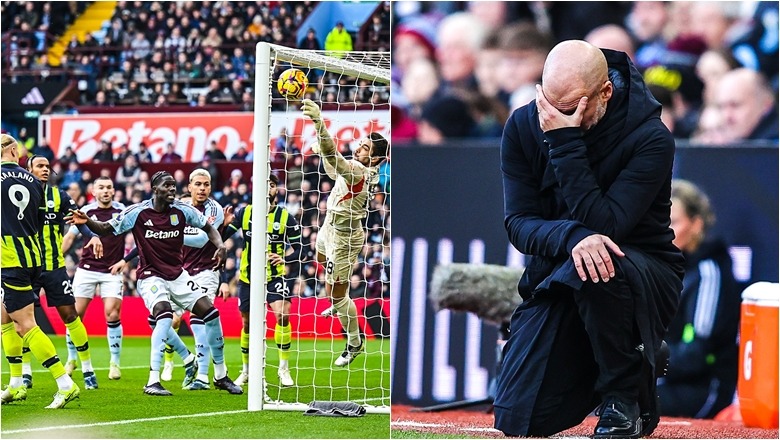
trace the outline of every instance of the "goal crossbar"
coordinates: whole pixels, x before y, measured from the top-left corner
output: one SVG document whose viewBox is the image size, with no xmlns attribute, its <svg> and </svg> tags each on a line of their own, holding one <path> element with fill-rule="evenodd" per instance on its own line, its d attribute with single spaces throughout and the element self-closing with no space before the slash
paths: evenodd
<svg viewBox="0 0 780 440">
<path fill-rule="evenodd" d="M 379 83 L 390 84 L 391 80 L 389 52 L 365 52 L 355 51 L 349 52 L 339 51 L 321 52 L 296 49 L 272 44 L 268 44 L 272 54 L 276 55 L 276 59 L 285 62 L 297 62 L 306 61 L 309 68 L 326 70 L 330 68 L 337 68 L 346 75 Z"/>
</svg>

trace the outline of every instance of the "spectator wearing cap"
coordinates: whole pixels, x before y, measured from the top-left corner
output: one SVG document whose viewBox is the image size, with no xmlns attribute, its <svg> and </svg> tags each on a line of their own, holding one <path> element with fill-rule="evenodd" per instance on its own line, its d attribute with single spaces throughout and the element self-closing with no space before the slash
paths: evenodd
<svg viewBox="0 0 780 440">
<path fill-rule="evenodd" d="M 454 96 L 448 95 L 429 101 L 422 109 L 421 121 L 418 126 L 418 143 L 432 145 L 442 144 L 446 139 L 471 137 L 476 126 L 476 122 L 472 116 L 468 105 L 462 100 Z"/>
<path fill-rule="evenodd" d="M 760 73 L 747 68 L 740 68 L 728 72 L 720 79 L 716 99 L 716 103 L 721 115 L 721 121 L 727 142 L 735 142 L 747 140 L 778 140 L 778 113 L 775 95 L 771 87 L 764 76 Z"/>
<path fill-rule="evenodd" d="M 107 162 L 113 162 L 114 159 L 111 142 L 105 139 L 101 141 L 101 147 L 100 149 L 93 158 L 92 161 L 96 163 Z"/>
<path fill-rule="evenodd" d="M 333 29 L 328 34 L 326 37 L 324 46 L 326 51 L 331 52 L 336 52 L 333 56 L 341 57 L 344 55 L 338 52 L 351 51 L 353 47 L 352 37 L 346 30 L 343 22 L 338 21 Z"/>
<path fill-rule="evenodd" d="M 414 18 L 401 22 L 393 32 L 393 40 L 392 44 L 393 54 L 393 75 L 395 81 L 400 82 L 409 65 L 416 60 L 422 58 L 429 59 L 433 59 L 436 51 L 436 36 L 434 27 L 427 20 L 420 18 Z"/>
<path fill-rule="evenodd" d="M 663 63 L 646 69 L 644 73 L 645 82 L 649 85 L 659 85 L 668 89 L 672 92 L 672 98 L 673 106 L 672 111 L 675 121 L 673 134 L 676 138 L 687 139 L 691 137 L 696 129 L 702 106 L 704 85 L 696 73 L 695 67 L 699 57 L 706 49 L 706 45 L 699 37 L 691 36 L 680 36 L 669 42 L 668 49 L 660 58 Z"/>
</svg>

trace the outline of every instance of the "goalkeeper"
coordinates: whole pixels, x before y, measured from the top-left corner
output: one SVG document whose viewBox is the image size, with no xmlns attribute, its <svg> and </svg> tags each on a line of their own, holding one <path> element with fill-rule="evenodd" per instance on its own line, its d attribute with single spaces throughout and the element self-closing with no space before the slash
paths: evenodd
<svg viewBox="0 0 780 440">
<path fill-rule="evenodd" d="M 361 140 L 352 160 L 347 160 L 338 152 L 333 139 L 324 125 L 319 107 L 312 100 L 304 99 L 302 108 L 304 115 L 311 119 L 316 129 L 320 144 L 313 146 L 314 153 L 320 153 L 326 174 L 336 182 L 327 200 L 327 212 L 324 223 L 317 237 L 316 245 L 317 259 L 325 268 L 326 293 L 330 298 L 348 338 L 345 349 L 335 362 L 336 366 L 347 366 L 365 349 L 359 330 L 356 305 L 348 294 L 351 272 L 364 243 L 365 235 L 362 221 L 367 215 L 367 207 L 379 178 L 378 167 L 387 158 L 388 142 L 381 134 L 373 132 Z"/>
</svg>

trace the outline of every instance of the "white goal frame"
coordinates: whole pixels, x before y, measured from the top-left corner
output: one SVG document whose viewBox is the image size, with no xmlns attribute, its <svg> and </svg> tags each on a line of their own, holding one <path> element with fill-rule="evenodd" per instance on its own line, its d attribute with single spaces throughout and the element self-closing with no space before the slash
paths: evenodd
<svg viewBox="0 0 780 440">
<path fill-rule="evenodd" d="M 266 231 L 267 227 L 270 131 L 270 122 L 272 98 L 271 83 L 274 59 L 286 62 L 296 62 L 306 59 L 308 68 L 319 69 L 337 68 L 341 72 L 347 75 L 389 85 L 391 81 L 390 67 L 366 65 L 346 59 L 333 57 L 316 52 L 261 42 L 256 45 L 255 79 L 254 146 L 252 173 L 252 198 L 254 207 L 251 219 L 254 231 Z M 249 335 L 262 335 L 262 338 L 252 337 L 249 342 L 248 411 L 274 410 L 291 411 L 303 411 L 308 408 L 308 404 L 298 403 L 266 402 L 264 388 L 262 382 L 265 376 L 266 360 L 266 304 L 267 286 L 265 280 L 268 242 L 266 232 L 252 236 L 253 244 L 250 250 L 250 284 L 253 292 L 260 291 L 262 301 L 254 300 L 250 301 Z M 390 414 L 390 407 L 364 405 L 368 413 Z"/>
</svg>

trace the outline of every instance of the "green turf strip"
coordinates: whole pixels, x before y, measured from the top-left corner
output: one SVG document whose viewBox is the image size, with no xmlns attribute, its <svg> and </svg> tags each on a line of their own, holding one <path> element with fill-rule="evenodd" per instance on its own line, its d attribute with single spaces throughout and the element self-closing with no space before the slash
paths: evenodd
<svg viewBox="0 0 780 440">
<path fill-rule="evenodd" d="M 274 411 L 247 412 L 247 395 L 234 396 L 219 390 L 193 391 L 182 390 L 180 386 L 184 371 L 177 355 L 173 381 L 163 383 L 174 395 L 170 397 L 147 396 L 141 392 L 148 376 L 149 338 L 127 338 L 123 340 L 121 381 L 107 380 L 109 355 L 106 338 L 92 337 L 90 343 L 93 365 L 99 380 L 99 390 L 84 390 L 81 370 L 74 371 L 73 378 L 82 388 L 81 397 L 61 410 L 45 410 L 57 388 L 53 379 L 33 358 L 34 384 L 26 401 L 3 405 L 0 409 L 2 420 L 1 437 L 7 438 L 389 438 L 390 415 L 371 414 L 358 418 L 344 418 L 304 416 L 302 412 Z M 332 340 L 328 339 L 294 341 L 295 349 L 289 360 L 297 387 L 279 389 L 276 376 L 277 349 L 271 340 L 268 349 L 268 393 L 272 398 L 307 403 L 313 400 L 348 400 L 376 405 L 389 405 L 389 340 L 368 340 L 366 354 L 361 356 L 347 369 L 333 369 L 330 365 L 343 348 L 343 339 Z M 242 367 L 238 339 L 226 339 L 225 354 L 230 376 L 235 378 Z M 61 359 L 68 359 L 63 337 L 52 337 Z M 3 361 L 2 384 L 8 383 L 7 363 Z M 190 336 L 183 340 L 192 351 L 194 344 Z M 205 416 L 179 417 L 204 413 L 217 413 Z M 65 427 L 85 424 L 77 429 Z"/>
</svg>

